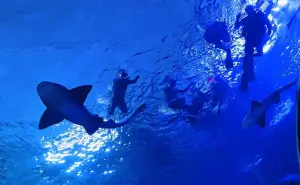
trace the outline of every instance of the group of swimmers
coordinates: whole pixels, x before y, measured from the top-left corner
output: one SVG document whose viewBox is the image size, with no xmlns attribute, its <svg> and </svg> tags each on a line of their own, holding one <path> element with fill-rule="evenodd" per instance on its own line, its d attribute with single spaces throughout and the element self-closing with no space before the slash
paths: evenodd
<svg viewBox="0 0 300 185">
<path fill-rule="evenodd" d="M 66 119 L 76 124 L 83 126 L 90 135 L 96 132 L 98 128 L 114 128 L 124 126 L 134 114 L 144 108 L 145 104 L 141 105 L 123 119 L 117 123 L 111 119 L 107 121 L 97 115 L 92 115 L 84 108 L 83 104 L 92 87 L 88 85 L 78 87 L 69 91 L 62 85 L 50 82 L 43 82 L 38 85 L 38 92 L 43 102 L 47 108 L 42 117 L 39 124 L 39 128 L 43 129 L 60 122 L 64 119 Z M 227 83 L 220 77 L 215 76 L 208 79 L 211 87 L 212 96 L 203 93 L 192 83 L 182 90 L 176 89 L 176 80 L 168 76 L 165 81 L 164 93 L 167 105 L 172 109 L 177 110 L 182 110 L 186 111 L 191 115 L 197 118 L 205 103 L 212 99 L 212 109 L 217 106 L 217 113 L 219 113 L 222 104 L 227 95 L 228 89 Z M 239 13 L 236 17 L 235 28 L 243 27 L 242 35 L 245 37 L 245 55 L 243 61 L 243 71 L 241 87 L 245 92 L 248 88 L 248 83 L 254 80 L 253 56 L 263 56 L 263 47 L 265 43 L 265 38 L 266 34 L 270 35 L 272 31 L 272 27 L 270 22 L 264 13 L 260 10 L 251 5 L 247 5 L 245 10 L 246 16 Z M 129 85 L 137 83 L 140 77 L 136 76 L 134 79 L 130 79 L 128 74 L 124 69 L 120 69 L 117 75 L 113 81 L 112 96 L 110 105 L 108 109 L 108 115 L 111 116 L 114 114 L 116 107 L 120 109 L 122 113 L 127 114 L 128 110 L 125 100 L 126 91 Z M 225 46 L 224 42 L 230 42 L 230 36 L 227 29 L 226 23 L 216 21 L 208 27 L 204 35 L 207 42 L 213 44 L 227 53 L 226 64 L 227 69 L 233 68 L 233 62 L 231 54 L 231 49 Z M 186 98 L 181 98 L 179 95 L 184 93 L 191 89 L 193 93 L 191 100 L 191 104 L 186 103 Z"/>
<path fill-rule="evenodd" d="M 260 10 L 249 4 L 245 9 L 247 16 L 243 16 L 240 12 L 236 17 L 235 28 L 237 29 L 243 26 L 242 36 L 245 36 L 245 55 L 243 61 L 243 72 L 241 86 L 242 90 L 246 91 L 248 88 L 248 83 L 254 80 L 254 71 L 253 56 L 263 56 L 263 48 L 266 34 L 271 35 L 272 27 L 270 22 L 264 13 Z M 167 76 L 166 80 L 166 84 L 164 88 L 165 99 L 169 107 L 176 110 L 186 110 L 191 114 L 197 116 L 199 112 L 203 107 L 203 106 L 210 98 L 198 89 L 194 88 L 194 95 L 191 100 L 191 105 L 186 103 L 186 98 L 180 98 L 179 95 L 188 91 L 194 84 L 189 84 L 185 89 L 181 90 L 176 88 L 176 79 Z M 231 54 L 231 49 L 225 46 L 224 42 L 226 43 L 230 42 L 230 36 L 225 22 L 214 21 L 207 29 L 204 34 L 204 37 L 207 42 L 213 44 L 218 48 L 227 52 L 226 61 L 226 68 L 228 69 L 233 68 L 233 60 Z M 127 73 L 124 69 L 120 69 L 117 76 L 113 82 L 113 94 L 109 108 L 108 114 L 112 116 L 117 106 L 123 113 L 127 113 L 128 111 L 125 101 L 125 93 L 128 85 L 136 83 L 140 76 L 137 76 L 134 80 L 130 80 Z M 214 76 L 216 77 L 210 77 L 208 80 L 211 85 L 212 97 L 212 105 L 213 107 L 217 106 L 217 112 L 220 113 L 220 108 L 224 100 L 228 87 L 227 83 L 220 77 Z"/>
<path fill-rule="evenodd" d="M 241 83 L 241 91 L 248 91 L 248 83 L 255 79 L 254 72 L 254 68 L 253 57 L 263 56 L 263 48 L 266 41 L 266 36 L 269 35 L 270 37 L 272 30 L 272 26 L 270 22 L 265 13 L 263 13 L 260 9 L 255 7 L 251 5 L 247 5 L 245 9 L 245 14 L 237 13 L 235 24 L 235 29 L 242 27 L 242 35 L 245 39 L 245 53 L 243 61 L 243 71 Z M 228 32 L 227 26 L 225 22 L 214 21 L 208 28 L 204 33 L 204 37 L 207 42 L 213 44 L 218 48 L 223 50 L 227 52 L 226 61 L 226 68 L 228 69 L 233 68 L 233 60 L 231 54 L 231 49 L 227 47 L 224 43 L 230 43 L 230 36 Z M 257 7 L 261 7 L 263 4 L 257 4 Z"/>
</svg>

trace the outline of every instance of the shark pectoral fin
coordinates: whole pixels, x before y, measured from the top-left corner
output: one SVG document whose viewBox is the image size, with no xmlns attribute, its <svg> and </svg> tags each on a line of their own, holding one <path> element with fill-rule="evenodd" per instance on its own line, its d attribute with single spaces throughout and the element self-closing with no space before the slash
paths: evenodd
<svg viewBox="0 0 300 185">
<path fill-rule="evenodd" d="M 92 85 L 82 85 L 84 86 L 79 86 L 70 90 L 71 93 L 75 100 L 77 100 L 80 104 L 84 104 L 85 101 L 88 95 L 92 88 Z"/>
<path fill-rule="evenodd" d="M 58 123 L 62 122 L 64 119 L 64 117 L 58 112 L 54 110 L 50 109 L 46 109 L 41 118 L 39 124 L 39 129 L 41 130 Z"/>
<path fill-rule="evenodd" d="M 266 126 L 266 113 L 265 111 L 259 119 L 258 119 L 257 123 L 260 127 L 265 128 Z"/>
<path fill-rule="evenodd" d="M 261 105 L 261 103 L 256 101 L 252 101 L 251 107 L 251 111 L 252 111 L 260 107 Z"/>
</svg>

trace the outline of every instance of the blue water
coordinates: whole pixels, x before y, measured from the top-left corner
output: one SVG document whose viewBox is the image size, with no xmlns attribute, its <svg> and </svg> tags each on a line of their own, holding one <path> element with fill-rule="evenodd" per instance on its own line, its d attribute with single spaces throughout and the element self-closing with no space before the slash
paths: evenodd
<svg viewBox="0 0 300 185">
<path fill-rule="evenodd" d="M 295 86 L 281 95 L 281 103 L 272 107 L 267 115 L 268 127 L 263 129 L 254 126 L 246 130 L 242 129 L 241 122 L 250 107 L 251 100 L 261 100 L 273 90 L 291 81 L 296 77 L 300 67 L 300 14 L 296 17 L 290 29 L 285 29 L 287 24 L 299 5 L 299 0 L 285 0 L 273 1 L 276 5 L 269 16 L 276 29 L 264 49 L 266 55 L 255 59 L 256 82 L 251 83 L 249 92 L 245 94 L 238 93 L 244 42 L 239 33 L 232 28 L 236 14 L 246 6 L 238 0 L 195 1 L 185 0 L 115 0 L 39 1 L 29 0 L 25 2 L 13 1 L 0 2 L 2 8 L 0 12 L 0 152 L 0 185 L 62 185 L 66 184 L 79 185 L 183 185 L 218 185 L 222 184 L 239 185 L 277 185 L 281 184 L 277 179 L 288 173 L 299 174 L 296 145 L 295 105 L 296 93 Z M 88 136 L 82 128 L 65 122 L 42 131 L 38 131 L 38 122 L 45 108 L 37 95 L 36 86 L 40 81 L 47 80 L 63 84 L 69 88 L 85 84 L 93 84 L 94 86 L 85 104 L 91 112 L 104 116 L 109 102 L 111 84 L 116 71 L 120 67 L 125 68 L 131 77 L 140 74 L 141 78 L 137 84 L 129 88 L 126 101 L 131 108 L 144 101 L 147 105 L 147 110 L 136 117 L 131 124 L 122 128 L 111 130 L 100 129 L 94 136 Z M 231 90 L 219 116 L 209 115 L 207 120 L 196 124 L 189 124 L 180 116 L 183 112 L 174 112 L 167 108 L 162 91 L 164 76 L 170 75 L 178 79 L 179 87 L 184 87 L 192 80 L 200 85 L 212 74 L 220 74 L 229 84 Z M 230 27 L 235 68 L 227 72 L 222 62 L 225 58 L 225 54 L 204 42 L 203 35 L 204 26 L 215 20 L 226 20 Z M 209 93 L 208 86 L 203 86 L 202 91 Z M 195 5 L 200 8 L 196 13 L 194 9 Z M 204 110 L 204 114 L 209 111 L 209 107 Z M 118 111 L 116 119 L 121 117 Z"/>
</svg>

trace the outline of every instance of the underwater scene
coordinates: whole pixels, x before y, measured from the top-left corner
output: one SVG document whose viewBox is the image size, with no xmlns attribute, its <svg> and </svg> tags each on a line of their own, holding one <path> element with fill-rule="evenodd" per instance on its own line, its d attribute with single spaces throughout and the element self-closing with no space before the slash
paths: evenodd
<svg viewBox="0 0 300 185">
<path fill-rule="evenodd" d="M 1 8 L 0 15 L 0 185 L 282 185 L 300 185 L 297 142 L 297 88 L 300 65 L 300 0 L 109 0 L 19 1 L 0 1 Z"/>
</svg>

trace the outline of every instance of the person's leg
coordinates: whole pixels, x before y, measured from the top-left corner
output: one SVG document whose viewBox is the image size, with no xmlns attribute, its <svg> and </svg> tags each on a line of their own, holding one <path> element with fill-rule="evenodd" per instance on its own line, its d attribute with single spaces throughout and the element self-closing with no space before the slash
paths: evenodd
<svg viewBox="0 0 300 185">
<path fill-rule="evenodd" d="M 246 92 L 248 89 L 248 81 L 245 73 L 243 73 L 241 79 L 241 88 L 242 92 Z"/>
<path fill-rule="evenodd" d="M 185 103 L 185 99 L 183 98 L 179 98 L 172 100 L 169 104 L 170 108 L 174 109 L 178 109 L 185 110 L 191 108 Z"/>
<path fill-rule="evenodd" d="M 247 80 L 249 82 L 254 80 L 254 63 L 253 56 L 245 55 L 243 62 L 243 69 L 245 80 Z"/>
<path fill-rule="evenodd" d="M 110 107 L 109 105 L 108 115 L 113 115 L 117 106 L 117 102 L 113 100 L 112 101 Z"/>
<path fill-rule="evenodd" d="M 120 101 L 118 108 L 119 106 L 119 108 L 122 112 L 122 113 L 126 114 L 128 111 L 127 105 L 125 101 L 125 99 L 121 100 L 123 101 Z"/>
<path fill-rule="evenodd" d="M 221 29 L 222 36 L 221 40 L 222 40 L 227 43 L 229 43 L 231 41 L 227 26 L 225 22 L 222 24 L 222 31 Z"/>
<path fill-rule="evenodd" d="M 227 52 L 225 62 L 226 60 L 226 69 L 234 68 L 233 67 L 233 61 L 231 53 L 231 52 L 230 48 Z"/>
<path fill-rule="evenodd" d="M 256 53 L 253 55 L 256 56 L 258 57 L 263 55 L 263 48 L 265 44 L 265 42 L 264 37 L 261 37 L 260 39 L 259 37 L 255 46 L 256 50 Z"/>
<path fill-rule="evenodd" d="M 245 43 L 245 48 L 244 53 L 245 51 L 245 57 L 248 56 L 246 57 L 251 56 L 252 56 L 254 52 L 254 49 L 255 45 L 252 38 L 246 38 Z"/>
<path fill-rule="evenodd" d="M 254 48 L 255 44 L 251 38 L 250 39 L 246 39 L 245 48 L 245 56 L 243 62 L 243 68 L 245 76 L 247 81 L 251 81 L 254 80 L 254 69 L 253 56 Z"/>
</svg>

